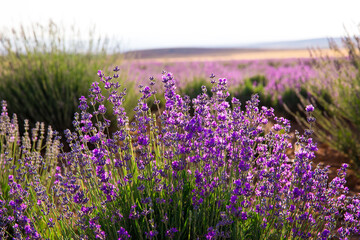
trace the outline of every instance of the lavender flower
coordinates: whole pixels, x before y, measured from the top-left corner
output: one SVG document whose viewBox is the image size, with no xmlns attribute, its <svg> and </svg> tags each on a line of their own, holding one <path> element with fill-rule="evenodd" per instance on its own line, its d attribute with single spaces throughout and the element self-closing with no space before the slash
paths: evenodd
<svg viewBox="0 0 360 240">
<path fill-rule="evenodd" d="M 212 95 L 203 86 L 201 93 L 195 98 L 182 97 L 177 90 L 177 80 L 171 72 L 165 72 L 161 78 L 164 89 L 165 107 L 154 113 L 147 103 L 156 99 L 154 84 L 142 85 L 133 120 L 129 122 L 123 107 L 125 93 L 117 91 L 120 84 L 112 81 L 118 81 L 98 71 L 99 81 L 92 84 L 88 97 L 80 97 L 80 112 L 74 116 L 75 131 L 65 130 L 68 152 L 63 150 L 55 133 L 50 128 L 44 152 L 39 141 L 43 139 L 39 124 L 31 131 L 27 122 L 24 136 L 19 138 L 15 120 L 10 120 L 4 103 L 0 121 L 0 138 L 1 142 L 0 161 L 3 173 L 0 177 L 5 187 L 1 187 L 0 212 L 0 237 L 5 238 L 47 239 L 57 234 L 70 234 L 72 238 L 87 239 L 140 239 L 195 237 L 210 239 L 240 239 L 254 232 L 261 238 L 304 239 L 346 238 L 359 232 L 360 208 L 359 196 L 349 196 L 345 181 L 347 165 L 341 166 L 337 176 L 329 182 L 328 173 L 329 167 L 313 166 L 317 146 L 312 137 L 312 129 L 307 129 L 303 135 L 297 134 L 295 153 L 290 159 L 288 152 L 294 147 L 290 137 L 290 122 L 282 117 L 276 117 L 272 108 L 259 107 L 259 95 L 253 95 L 243 106 L 239 99 L 233 98 L 230 107 L 228 86 L 232 78 L 213 78 Z M 112 135 L 108 133 L 109 121 L 103 117 L 111 108 L 116 117 L 117 129 Z M 315 109 L 311 106 L 306 108 L 310 116 Z M 48 226 L 46 231 L 37 231 L 44 226 Z M 190 103 L 194 109 L 190 115 Z M 307 119 L 314 125 L 315 119 Z M 103 95 L 102 88 L 109 93 Z"/>
<path fill-rule="evenodd" d="M 307 105 L 305 109 L 307 112 L 313 112 L 314 110 L 314 109 L 313 105 Z"/>
</svg>

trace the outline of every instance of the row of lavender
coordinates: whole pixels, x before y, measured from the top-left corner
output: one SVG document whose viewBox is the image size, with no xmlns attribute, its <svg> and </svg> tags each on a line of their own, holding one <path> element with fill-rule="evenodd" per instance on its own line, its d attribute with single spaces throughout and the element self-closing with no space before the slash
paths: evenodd
<svg viewBox="0 0 360 240">
<path fill-rule="evenodd" d="M 258 95 L 254 95 L 245 105 L 235 98 L 231 99 L 232 109 L 226 100 L 229 96 L 226 78 L 212 79 L 212 98 L 208 95 L 206 89 L 193 101 L 194 114 L 190 114 L 190 99 L 176 94 L 176 81 L 171 73 L 164 73 L 161 78 L 164 89 L 165 107 L 161 113 L 154 114 L 147 104 L 149 99 L 156 100 L 152 87 L 157 85 L 153 80 L 140 89 L 141 96 L 135 109 L 135 121 L 129 123 L 123 105 L 125 95 L 116 81 L 118 74 L 106 77 L 99 71 L 100 80 L 93 83 L 88 97 L 81 97 L 79 106 L 81 113 L 76 114 L 73 122 L 75 131 L 67 130 L 65 136 L 72 151 L 66 152 L 61 151 L 60 137 L 49 128 L 46 140 L 44 126 L 38 125 L 31 134 L 27 124 L 24 136 L 20 137 L 16 117 L 10 118 L 4 102 L 0 121 L 1 159 L 0 233 L 2 238 L 23 239 L 236 239 L 325 239 L 334 238 L 345 239 L 360 232 L 360 196 L 349 196 L 345 183 L 346 164 L 339 170 L 338 177 L 328 182 L 327 167 L 314 166 L 312 162 L 317 148 L 311 137 L 311 125 L 315 120 L 312 116 L 313 106 L 307 106 L 309 128 L 303 135 L 297 134 L 294 159 L 289 159 L 286 153 L 288 149 L 294 147 L 289 139 L 290 122 L 282 117 L 275 117 L 273 108 L 259 107 Z M 110 136 L 107 130 L 110 124 L 104 113 L 111 110 L 116 118 L 117 131 Z M 101 85 L 110 93 L 105 97 Z M 113 108 L 107 110 L 105 102 L 109 102 Z"/>
<path fill-rule="evenodd" d="M 190 61 L 176 62 L 146 61 L 142 60 L 129 62 L 123 64 L 122 69 L 128 71 L 122 73 L 127 75 L 127 80 L 141 83 L 152 75 L 156 78 L 160 79 L 162 70 L 169 71 L 176 75 L 179 82 L 177 83 L 179 88 L 185 87 L 187 83 L 196 79 L 206 79 L 211 73 L 228 78 L 229 87 L 236 86 L 243 83 L 244 79 L 259 75 L 265 76 L 268 81 L 264 89 L 269 93 L 281 92 L 288 88 L 298 88 L 312 79 L 318 77 L 317 71 L 314 70 L 311 63 L 314 59 L 274 59 L 272 60 L 244 60 L 222 61 Z"/>
</svg>

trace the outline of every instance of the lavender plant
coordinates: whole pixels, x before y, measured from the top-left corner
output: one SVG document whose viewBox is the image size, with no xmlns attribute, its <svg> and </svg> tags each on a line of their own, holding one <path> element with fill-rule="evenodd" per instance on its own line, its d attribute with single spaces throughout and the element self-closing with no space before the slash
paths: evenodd
<svg viewBox="0 0 360 240">
<path fill-rule="evenodd" d="M 162 112 L 152 112 L 148 104 L 150 98 L 158 105 L 153 79 L 149 84 L 140 88 L 141 96 L 135 109 L 135 121 L 129 122 L 123 107 L 125 95 L 115 78 L 105 76 L 99 71 L 99 80 L 93 83 L 88 97 L 81 96 L 79 105 L 81 113 L 75 114 L 73 123 L 75 131 L 66 130 L 65 136 L 72 151 L 61 153 L 57 138 L 50 129 L 46 144 L 42 144 L 43 134 L 38 135 L 36 128 L 30 136 L 27 131 L 21 140 L 18 134 L 16 117 L 10 120 L 4 102 L 0 125 L 2 177 L 2 190 L 0 205 L 0 233 L 2 238 L 23 239 L 291 239 L 343 239 L 359 233 L 360 203 L 359 196 L 349 196 L 345 185 L 346 163 L 338 172 L 338 176 L 329 182 L 327 173 L 328 167 L 314 166 L 311 160 L 315 158 L 316 143 L 311 139 L 314 107 L 310 105 L 306 107 L 310 128 L 305 131 L 304 135 L 296 134 L 295 159 L 290 159 L 286 152 L 292 145 L 289 139 L 290 123 L 287 119 L 276 117 L 273 110 L 264 106 L 259 109 L 259 96 L 254 94 L 242 109 L 239 99 L 231 99 L 232 109 L 228 103 L 227 78 L 216 79 L 212 76 L 211 98 L 207 93 L 206 87 L 201 88 L 203 92 L 193 99 L 194 115 L 189 114 L 190 97 L 177 95 L 174 76 L 165 72 L 162 76 L 162 82 L 165 88 L 165 107 Z M 107 131 L 110 123 L 106 116 L 105 101 L 111 102 L 113 113 L 116 117 L 117 131 L 110 136 Z M 106 99 L 102 93 L 101 83 L 109 93 Z M 42 145 L 47 151 L 41 151 Z"/>
<path fill-rule="evenodd" d="M 272 95 L 264 91 L 267 84 L 267 81 L 265 77 L 260 75 L 258 75 L 244 80 L 244 83 L 237 86 L 229 89 L 229 92 L 234 96 L 240 100 L 241 102 L 245 102 L 249 99 L 250 99 L 252 95 L 257 94 L 259 95 L 259 101 L 260 99 L 262 105 L 269 106 L 277 106 L 277 99 L 273 96 L 277 94 L 273 91 Z"/>
<path fill-rule="evenodd" d="M 360 36 L 349 36 L 342 37 L 343 47 L 339 46 L 334 42 L 329 42 L 330 48 L 337 58 L 327 56 L 323 56 L 321 51 L 317 52 L 313 51 L 314 57 L 312 63 L 315 69 L 319 72 L 318 77 L 311 83 L 304 85 L 311 96 L 310 100 L 299 95 L 303 107 L 312 102 L 317 108 L 313 115 L 319 120 L 319 128 L 315 135 L 319 140 L 328 144 L 333 148 L 345 154 L 351 159 L 351 168 L 355 170 L 360 177 L 360 51 Z M 297 120 L 305 126 L 309 124 L 297 112 L 295 115 L 295 109 L 290 108 L 289 112 L 293 112 L 293 115 L 297 117 Z"/>
<path fill-rule="evenodd" d="M 0 99 L 6 100 L 9 106 L 9 112 L 17 114 L 18 119 L 22 122 L 26 119 L 30 120 L 32 124 L 37 120 L 53 126 L 58 132 L 72 127 L 72 118 L 77 109 L 78 97 L 86 94 L 93 80 L 90 72 L 109 66 L 112 62 L 121 60 L 120 55 L 115 53 L 110 56 L 109 51 L 115 52 L 119 50 L 110 39 L 102 37 L 94 29 L 89 29 L 89 35 L 74 26 L 69 29 L 50 20 L 48 24 L 34 24 L 28 28 L 23 25 L 12 29 L 0 29 Z M 89 41 L 83 41 L 86 36 Z M 22 125 L 20 131 L 23 132 Z"/>
</svg>

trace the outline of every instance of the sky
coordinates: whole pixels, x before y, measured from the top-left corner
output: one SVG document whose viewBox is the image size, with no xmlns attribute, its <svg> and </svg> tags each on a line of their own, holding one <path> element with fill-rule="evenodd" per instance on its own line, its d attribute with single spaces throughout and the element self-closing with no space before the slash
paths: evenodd
<svg viewBox="0 0 360 240">
<path fill-rule="evenodd" d="M 345 35 L 345 29 L 351 34 L 359 34 L 360 13 L 360 0 L 215 0 L 183 0 L 179 1 L 165 0 L 89 0 L 85 1 L 79 0 L 0 0 L 1 11 L 0 18 L 0 29 L 17 27 L 21 24 L 26 25 L 38 22 L 46 25 L 50 18 L 56 23 L 66 27 L 74 24 L 82 31 L 87 32 L 90 27 L 95 26 L 99 34 L 115 39 L 120 43 L 122 49 L 129 50 L 174 47 L 235 47 L 248 44 L 330 37 L 339 37 Z"/>
</svg>

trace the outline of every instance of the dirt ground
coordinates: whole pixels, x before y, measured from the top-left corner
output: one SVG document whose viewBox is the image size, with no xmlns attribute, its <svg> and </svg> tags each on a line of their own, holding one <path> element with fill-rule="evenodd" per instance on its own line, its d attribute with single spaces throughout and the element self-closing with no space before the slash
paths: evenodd
<svg viewBox="0 0 360 240">
<path fill-rule="evenodd" d="M 167 62 L 190 61 L 219 61 L 240 60 L 273 59 L 299 58 L 307 58 L 311 57 L 310 53 L 310 49 L 289 49 L 269 50 L 263 49 L 265 50 L 237 50 L 232 51 L 234 52 L 224 51 L 218 51 L 215 53 L 203 54 L 199 55 L 193 54 L 185 54 L 187 55 L 179 54 L 173 54 L 166 56 L 162 56 L 156 57 L 156 52 L 152 57 L 141 59 L 137 59 L 145 62 L 148 61 L 162 61 Z M 321 49 L 322 54 L 332 56 L 334 56 L 334 51 L 327 49 Z"/>
<path fill-rule="evenodd" d="M 346 185 L 349 189 L 351 195 L 355 194 L 360 193 L 360 176 L 359 178 L 360 173 L 356 173 L 355 171 L 351 169 L 351 165 L 349 157 L 342 153 L 330 147 L 328 144 L 319 142 L 315 137 L 314 140 L 317 144 L 318 149 L 315 153 L 316 158 L 314 160 L 314 167 L 321 163 L 324 167 L 328 165 L 330 166 L 329 171 L 329 182 L 337 176 L 337 170 L 341 167 L 344 162 L 350 165 L 347 170 L 346 179 Z M 292 122 L 291 126 L 292 126 L 290 134 L 292 138 L 293 147 L 296 140 L 294 132 L 297 130 L 302 134 L 304 131 L 301 126 L 299 126 L 296 122 Z M 294 149 L 288 152 L 288 156 L 290 156 L 290 158 L 294 157 Z"/>
<path fill-rule="evenodd" d="M 336 177 L 337 171 L 340 167 L 341 167 L 342 163 L 350 163 L 350 161 L 348 157 L 341 153 L 335 150 L 330 148 L 328 145 L 324 144 L 319 144 L 318 146 L 319 150 L 316 153 L 316 158 L 314 162 L 317 163 L 321 163 L 324 165 L 330 165 L 330 171 L 329 175 L 330 179 Z M 346 178 L 347 184 L 351 193 L 355 194 L 356 193 L 360 193 L 360 178 L 355 175 L 357 174 L 353 171 L 355 170 L 348 169 Z"/>
</svg>

